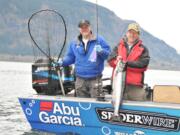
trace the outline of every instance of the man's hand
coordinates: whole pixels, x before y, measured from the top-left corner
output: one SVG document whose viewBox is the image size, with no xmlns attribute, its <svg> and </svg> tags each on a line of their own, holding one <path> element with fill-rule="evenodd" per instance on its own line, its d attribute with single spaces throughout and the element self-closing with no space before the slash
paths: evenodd
<svg viewBox="0 0 180 135">
<path fill-rule="evenodd" d="M 102 49 L 101 45 L 97 45 L 95 46 L 96 48 L 97 53 L 98 52 L 102 52 L 103 49 Z"/>
<path fill-rule="evenodd" d="M 58 62 L 59 66 L 62 66 L 63 64 L 63 59 L 61 58 L 59 58 Z"/>
<path fill-rule="evenodd" d="M 127 61 L 123 61 L 122 57 L 121 56 L 117 56 L 116 59 L 115 63 L 117 67 L 118 66 L 119 67 L 121 71 L 125 71 L 127 67 Z"/>
<path fill-rule="evenodd" d="M 59 63 L 57 62 L 53 62 L 52 61 L 51 66 L 55 68 L 60 67 Z"/>
<path fill-rule="evenodd" d="M 58 62 L 54 62 L 54 60 L 51 64 L 51 66 L 55 68 L 61 67 L 63 63 L 62 59 L 59 59 Z"/>
<path fill-rule="evenodd" d="M 114 63 L 116 66 L 118 62 L 122 60 L 122 57 L 118 55 L 115 60 Z"/>
<path fill-rule="evenodd" d="M 118 55 L 116 59 L 118 61 L 122 60 L 122 56 Z"/>
</svg>

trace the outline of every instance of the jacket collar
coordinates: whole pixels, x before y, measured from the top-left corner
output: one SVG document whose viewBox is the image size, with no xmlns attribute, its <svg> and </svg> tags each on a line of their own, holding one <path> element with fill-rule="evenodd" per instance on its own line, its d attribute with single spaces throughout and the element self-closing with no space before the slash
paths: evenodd
<svg viewBox="0 0 180 135">
<path fill-rule="evenodd" d="M 78 44 L 82 43 L 82 35 L 80 33 L 77 38 L 77 44 L 80 45 Z M 96 35 L 91 34 L 89 41 L 94 41 L 98 39 L 94 36 Z"/>
</svg>

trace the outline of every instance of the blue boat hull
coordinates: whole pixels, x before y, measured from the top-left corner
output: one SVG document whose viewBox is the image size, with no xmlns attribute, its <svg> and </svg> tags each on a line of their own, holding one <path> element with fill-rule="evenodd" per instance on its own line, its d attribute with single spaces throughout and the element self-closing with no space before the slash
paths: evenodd
<svg viewBox="0 0 180 135">
<path fill-rule="evenodd" d="M 149 102 L 145 103 L 137 102 L 124 102 L 120 111 L 120 115 L 124 122 L 112 121 L 111 118 L 113 111 L 112 105 L 108 102 L 99 102 L 94 99 L 88 99 L 65 97 L 41 96 L 33 96 L 26 98 L 18 98 L 21 105 L 25 115 L 30 124 L 32 129 L 50 132 L 64 135 L 66 134 L 71 135 L 180 135 L 179 125 L 180 111 L 180 105 L 174 104 L 160 104 Z"/>
</svg>

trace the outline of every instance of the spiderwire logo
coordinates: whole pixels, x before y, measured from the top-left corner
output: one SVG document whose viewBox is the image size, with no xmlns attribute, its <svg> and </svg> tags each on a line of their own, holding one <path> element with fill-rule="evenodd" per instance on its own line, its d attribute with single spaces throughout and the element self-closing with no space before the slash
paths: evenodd
<svg viewBox="0 0 180 135">
<path fill-rule="evenodd" d="M 142 112 L 138 111 L 126 110 L 121 110 L 121 112 L 119 112 L 121 119 L 122 117 L 122 122 L 112 121 L 111 122 L 111 118 L 113 114 L 113 109 L 105 108 L 106 109 L 100 108 L 96 108 L 96 110 L 98 117 L 101 122 L 111 123 L 112 124 L 130 126 L 139 127 L 151 129 L 157 130 L 170 131 L 178 131 L 179 129 L 179 122 L 180 124 L 179 118 L 175 117 L 160 113 Z"/>
</svg>

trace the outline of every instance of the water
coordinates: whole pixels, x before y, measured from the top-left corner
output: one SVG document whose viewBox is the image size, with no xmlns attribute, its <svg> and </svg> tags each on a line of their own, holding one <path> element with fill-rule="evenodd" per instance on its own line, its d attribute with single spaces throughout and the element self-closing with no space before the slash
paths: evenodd
<svg viewBox="0 0 180 135">
<path fill-rule="evenodd" d="M 0 62 L 0 135 L 40 135 L 44 134 L 49 135 L 51 134 L 41 132 L 33 131 L 32 131 L 28 122 L 27 122 L 22 110 L 18 101 L 18 97 L 34 94 L 35 94 L 31 87 L 31 64 L 29 63 L 24 63 L 4 62 Z"/>
<path fill-rule="evenodd" d="M 31 95 L 36 93 L 35 92 L 31 87 L 31 82 L 32 78 L 31 73 L 31 63 L 25 63 L 5 62 L 0 62 L 0 135 L 13 135 L 11 134 L 18 135 L 51 135 L 53 134 L 43 132 L 33 131 L 32 131 L 28 122 L 27 122 L 22 110 L 18 101 L 18 97 Z M 146 74 L 145 81 L 147 83 L 152 87 L 156 84 L 164 85 L 180 85 L 180 72 L 178 71 L 148 70 Z M 111 69 L 107 69 L 103 72 L 107 75 L 105 76 L 110 76 L 111 74 Z"/>
</svg>

